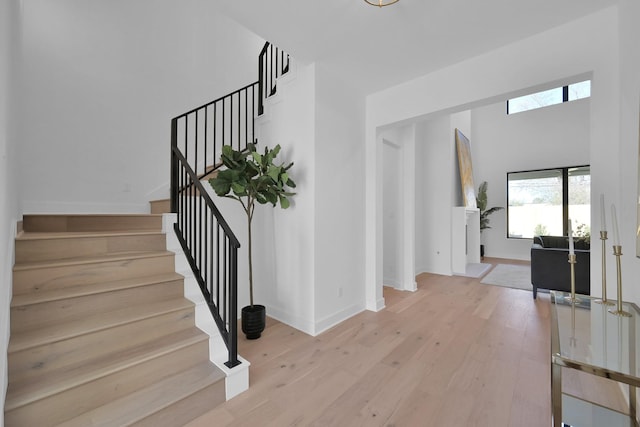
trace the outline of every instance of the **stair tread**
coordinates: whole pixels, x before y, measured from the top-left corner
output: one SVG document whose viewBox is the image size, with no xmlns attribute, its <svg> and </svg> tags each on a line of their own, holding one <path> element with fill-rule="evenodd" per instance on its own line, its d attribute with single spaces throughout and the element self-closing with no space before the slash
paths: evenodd
<svg viewBox="0 0 640 427">
<path fill-rule="evenodd" d="M 129 425 L 165 408 L 174 403 L 190 396 L 206 387 L 224 379 L 225 375 L 222 371 L 210 362 L 206 361 L 152 385 L 135 392 L 60 424 L 60 426 L 70 427 L 92 425 L 97 419 L 102 427 Z"/>
<path fill-rule="evenodd" d="M 207 335 L 197 328 L 193 327 L 167 335 L 164 338 L 142 343 L 133 347 L 128 351 L 115 354 L 103 353 L 101 357 L 94 360 L 88 360 L 84 363 L 51 371 L 44 375 L 10 383 L 5 403 L 5 411 L 11 410 L 91 381 L 133 366 L 179 349 L 208 339 Z M 203 357 L 207 357 L 206 353 Z"/>
<path fill-rule="evenodd" d="M 23 216 L 23 227 L 25 231 L 94 231 L 143 229 L 152 230 L 162 230 L 162 214 L 136 214 L 126 213 L 124 214 L 28 214 Z"/>
<path fill-rule="evenodd" d="M 164 234 L 159 230 L 146 230 L 132 230 L 100 231 L 76 231 L 72 232 L 66 231 L 50 231 L 46 232 L 38 231 L 22 231 L 16 236 L 16 240 L 36 240 L 59 239 L 87 238 L 94 237 L 132 236 L 145 235 L 153 235 Z"/>
<path fill-rule="evenodd" d="M 94 316 L 78 318 L 70 318 L 62 323 L 51 323 L 44 327 L 38 327 L 37 329 L 21 331 L 13 334 L 10 339 L 8 353 L 20 351 L 37 346 L 70 338 L 88 333 L 100 331 L 111 327 L 145 319 L 164 313 L 181 310 L 193 307 L 193 303 L 183 297 L 179 297 L 142 305 L 127 306 L 107 313 L 98 313 Z"/>
<path fill-rule="evenodd" d="M 13 269 L 17 271 L 42 268 L 59 267 L 105 262 L 132 259 L 149 258 L 161 256 L 174 256 L 173 252 L 165 250 L 161 251 L 138 251 L 120 252 L 109 254 L 104 254 L 96 256 L 81 257 L 57 260 L 31 261 L 27 262 L 15 263 Z"/>
<path fill-rule="evenodd" d="M 174 272 L 146 276 L 119 280 L 107 282 L 100 282 L 93 284 L 87 284 L 63 288 L 47 290 L 25 294 L 14 295 L 11 302 L 11 307 L 19 307 L 46 302 L 95 294 L 143 286 L 177 280 L 183 280 L 184 276 Z"/>
</svg>

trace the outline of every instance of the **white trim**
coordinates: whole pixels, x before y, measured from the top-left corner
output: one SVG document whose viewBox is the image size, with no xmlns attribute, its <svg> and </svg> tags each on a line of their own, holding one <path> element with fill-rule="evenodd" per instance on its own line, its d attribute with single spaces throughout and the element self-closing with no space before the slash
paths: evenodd
<svg viewBox="0 0 640 427">
<path fill-rule="evenodd" d="M 287 311 L 270 305 L 266 308 L 268 316 L 292 327 L 312 336 L 316 335 L 314 332 L 315 326 L 314 324 L 300 317 L 293 316 Z"/>
<path fill-rule="evenodd" d="M 364 311 L 364 307 L 359 304 L 354 304 L 350 306 L 331 315 L 327 316 L 316 323 L 315 331 L 317 335 L 346 320 Z"/>
</svg>

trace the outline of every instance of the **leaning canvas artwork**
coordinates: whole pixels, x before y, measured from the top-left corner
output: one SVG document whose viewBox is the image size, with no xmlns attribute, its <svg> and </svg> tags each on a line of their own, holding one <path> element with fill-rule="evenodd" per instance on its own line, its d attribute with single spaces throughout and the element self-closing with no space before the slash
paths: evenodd
<svg viewBox="0 0 640 427">
<path fill-rule="evenodd" d="M 460 176 L 462 189 L 464 206 L 471 208 L 476 208 L 477 206 L 475 194 L 475 188 L 473 178 L 472 163 L 471 159 L 470 144 L 468 139 L 460 130 L 456 129 L 455 132 L 455 137 L 458 159 Z"/>
</svg>

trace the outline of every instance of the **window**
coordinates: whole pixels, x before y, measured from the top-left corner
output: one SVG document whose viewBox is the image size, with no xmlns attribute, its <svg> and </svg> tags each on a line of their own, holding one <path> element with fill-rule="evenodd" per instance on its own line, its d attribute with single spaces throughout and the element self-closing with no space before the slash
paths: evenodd
<svg viewBox="0 0 640 427">
<path fill-rule="evenodd" d="M 584 81 L 565 86 L 539 92 L 511 99 L 507 101 L 507 114 L 512 114 L 575 100 L 590 97 L 591 89 L 591 80 Z"/>
<path fill-rule="evenodd" d="M 568 219 L 572 219 L 572 226 L 575 236 L 583 236 L 590 233 L 590 166 L 585 166 L 561 168 L 507 173 L 508 190 L 507 225 L 509 238 L 531 238 L 535 235 L 567 235 L 568 225 Z"/>
</svg>

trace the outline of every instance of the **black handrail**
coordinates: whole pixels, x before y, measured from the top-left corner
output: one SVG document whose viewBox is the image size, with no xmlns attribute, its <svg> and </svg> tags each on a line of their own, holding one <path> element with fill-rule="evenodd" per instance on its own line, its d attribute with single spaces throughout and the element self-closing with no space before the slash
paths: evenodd
<svg viewBox="0 0 640 427">
<path fill-rule="evenodd" d="M 264 99 L 276 93 L 276 79 L 289 71 L 289 55 L 267 42 L 259 55 L 259 80 L 233 92 L 173 118 L 171 122 L 171 212 L 178 214 L 174 229 L 196 279 L 228 349 L 229 357 L 225 365 L 231 368 L 240 364 L 237 353 L 237 254 L 240 244 L 207 192 L 201 181 L 222 165 L 219 160 L 223 145 L 229 145 L 240 151 L 246 150 L 249 143 L 256 143 L 254 123 L 257 116 L 264 113 Z"/>
</svg>

